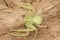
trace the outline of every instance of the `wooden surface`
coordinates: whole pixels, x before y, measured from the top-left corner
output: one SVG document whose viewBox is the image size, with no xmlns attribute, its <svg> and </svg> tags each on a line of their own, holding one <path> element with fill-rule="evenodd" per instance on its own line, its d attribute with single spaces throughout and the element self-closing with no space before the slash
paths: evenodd
<svg viewBox="0 0 60 40">
<path fill-rule="evenodd" d="M 27 10 L 17 8 L 17 6 L 19 6 L 25 3 L 31 3 L 35 8 L 34 13 L 35 11 L 35 15 L 37 13 L 43 17 L 43 24 L 42 22 L 41 26 L 48 26 L 45 28 L 40 28 L 39 26 L 38 31 L 38 33 L 36 37 L 36 39 L 34 39 L 35 40 L 60 40 L 60 0 L 29 0 L 31 1 L 25 0 L 5 0 L 7 2 L 3 2 L 5 1 L 3 0 L 0 0 L 0 40 L 30 40 L 34 40 L 32 39 L 33 36 L 31 36 L 35 33 L 33 32 L 31 32 L 31 35 L 27 37 L 15 37 L 5 33 L 7 32 L 11 29 L 20 27 L 21 29 L 21 26 L 19 25 L 23 24 L 23 20 L 22 15 L 25 15 L 26 11 Z M 41 12 L 41 10 L 42 10 L 42 11 Z"/>
</svg>

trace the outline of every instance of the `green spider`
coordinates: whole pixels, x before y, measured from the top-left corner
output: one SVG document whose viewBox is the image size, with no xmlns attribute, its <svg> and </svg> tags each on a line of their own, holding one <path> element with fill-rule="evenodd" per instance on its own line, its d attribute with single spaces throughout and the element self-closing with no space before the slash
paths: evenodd
<svg viewBox="0 0 60 40">
<path fill-rule="evenodd" d="M 18 32 L 27 32 L 23 34 L 19 34 L 9 33 L 10 35 L 22 37 L 23 35 L 23 37 L 28 36 L 30 31 L 35 31 L 35 35 L 33 36 L 36 36 L 37 30 L 37 29 L 34 25 L 34 24 L 38 25 L 42 23 L 42 17 L 38 15 L 32 16 L 32 12 L 34 9 L 34 7 L 30 4 L 27 3 L 21 6 L 18 7 L 23 8 L 28 10 L 24 18 L 24 24 L 26 27 L 26 29 L 19 30 L 21 29 L 17 30 L 11 30 L 13 33 L 13 31 Z"/>
</svg>

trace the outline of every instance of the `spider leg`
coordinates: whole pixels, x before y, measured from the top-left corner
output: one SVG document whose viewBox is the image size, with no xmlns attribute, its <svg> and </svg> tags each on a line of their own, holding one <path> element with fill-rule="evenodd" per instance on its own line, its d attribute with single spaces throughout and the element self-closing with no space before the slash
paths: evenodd
<svg viewBox="0 0 60 40">
<path fill-rule="evenodd" d="M 28 36 L 30 31 L 35 31 L 35 33 L 34 37 L 37 33 L 38 32 L 34 30 L 37 30 L 35 26 L 31 24 L 29 24 L 25 26 L 28 26 L 27 29 L 21 30 L 11 30 L 11 32 L 26 32 L 26 34 L 18 34 L 10 33 L 10 35 L 19 36 Z"/>
<path fill-rule="evenodd" d="M 13 36 L 20 37 L 25 37 L 29 35 L 29 31 L 25 32 L 27 33 L 20 34 L 22 33 L 18 34 L 12 33 L 7 33 Z"/>
<path fill-rule="evenodd" d="M 33 40 L 35 40 L 36 37 L 38 32 L 38 29 L 36 29 L 34 33 Z"/>
</svg>

